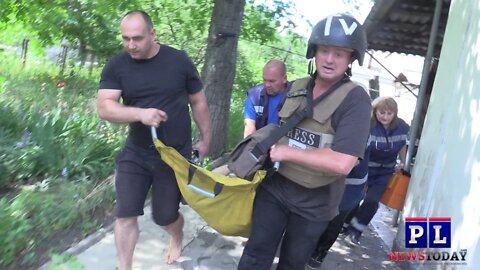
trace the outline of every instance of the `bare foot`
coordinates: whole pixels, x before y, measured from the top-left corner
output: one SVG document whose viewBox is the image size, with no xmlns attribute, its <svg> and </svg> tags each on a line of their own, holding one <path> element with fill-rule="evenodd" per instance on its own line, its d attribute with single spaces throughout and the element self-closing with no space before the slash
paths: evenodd
<svg viewBox="0 0 480 270">
<path fill-rule="evenodd" d="M 182 249 L 183 231 L 184 220 L 182 215 L 180 214 L 178 219 L 172 224 L 168 225 L 169 229 L 166 231 L 169 231 L 171 237 L 169 246 L 165 260 L 166 264 L 171 264 L 173 263 L 180 257 Z"/>
</svg>

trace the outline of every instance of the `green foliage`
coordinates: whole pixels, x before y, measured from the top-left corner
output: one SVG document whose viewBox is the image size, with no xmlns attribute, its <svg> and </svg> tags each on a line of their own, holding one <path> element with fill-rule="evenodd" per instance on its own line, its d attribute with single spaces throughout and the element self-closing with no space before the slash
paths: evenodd
<svg viewBox="0 0 480 270">
<path fill-rule="evenodd" d="M 77 43 L 81 49 L 92 48 L 100 56 L 104 56 L 108 55 L 113 51 L 119 49 L 119 43 L 115 42 L 116 26 L 115 22 L 112 18 L 118 19 L 118 12 L 116 8 L 121 1 L 85 1 L 81 0 L 65 1 L 60 0 L 50 1 L 25 1 L 5 0 L 3 13 L 9 15 L 2 17 L 5 24 L 10 25 L 19 23 L 24 25 L 25 28 L 23 32 L 25 37 L 33 40 L 38 39 L 44 45 L 54 44 L 62 40 L 67 40 L 73 43 Z"/>
<path fill-rule="evenodd" d="M 33 40 L 40 40 L 43 45 L 57 44 L 62 41 L 69 41 L 72 46 L 79 47 L 80 59 L 84 61 L 86 49 L 91 50 L 102 59 L 104 59 L 121 50 L 121 42 L 119 34 L 119 23 L 124 14 L 129 10 L 142 9 L 149 13 L 157 29 L 157 35 L 162 43 L 167 43 L 187 51 L 191 54 L 199 57 L 193 57 L 197 64 L 203 58 L 205 46 L 201 46 L 206 38 L 211 10 L 213 5 L 212 1 L 206 0 L 174 1 L 165 0 L 153 1 L 134 0 L 130 1 L 113 0 L 109 1 L 60 0 L 50 1 L 28 1 L 5 0 L 4 8 L 0 13 L 5 15 L 0 20 L 0 29 L 14 33 L 17 40 L 27 38 Z M 11 30 L 17 29 L 16 33 Z"/>
<path fill-rule="evenodd" d="M 278 39 L 277 33 L 280 26 L 280 18 L 287 18 L 287 24 L 291 27 L 295 27 L 294 23 L 289 20 L 288 21 L 289 11 L 292 5 L 290 1 L 272 1 L 271 5 L 265 3 L 263 4 L 253 4 L 257 1 L 250 0 L 246 6 L 245 9 L 242 27 L 242 39 L 250 40 L 254 40 L 263 44 Z"/>
<path fill-rule="evenodd" d="M 63 255 L 59 255 L 59 254 L 55 253 L 51 254 L 51 259 L 54 264 L 54 265 L 47 267 L 46 270 L 64 270 L 62 269 L 77 270 L 84 269 L 84 266 L 79 262 L 77 257 L 70 254 Z"/>
<path fill-rule="evenodd" d="M 161 43 L 170 45 L 187 52 L 196 65 L 203 64 L 206 47 L 206 43 L 208 28 L 213 7 L 213 1 L 209 0 L 198 0 L 178 1 L 162 0 L 160 1 L 146 1 L 147 3 L 142 6 L 151 16 L 156 28 L 157 37 Z"/>
<path fill-rule="evenodd" d="M 19 183 L 23 181 L 45 177 L 62 175 L 71 179 L 87 177 L 94 179 L 102 179 L 112 172 L 112 167 L 103 165 L 113 163 L 113 158 L 124 140 L 124 136 L 118 133 L 119 128 L 100 120 L 95 114 L 95 97 L 97 82 L 74 75 L 63 78 L 57 78 L 47 73 L 32 70 L 19 73 L 14 70 L 1 70 L 4 80 L 3 92 L 0 101 L 2 113 L 0 117 L 0 147 L 3 151 L 0 155 L 2 175 L 0 173 L 0 188 L 7 185 L 9 181 Z"/>
<path fill-rule="evenodd" d="M 78 177 L 88 177 L 94 179 L 103 178 L 112 172 L 112 168 L 104 165 L 112 163 L 113 156 L 118 150 L 123 140 L 110 129 L 110 125 L 100 121 L 95 117 L 83 115 L 77 112 L 65 112 L 57 108 L 53 108 L 49 111 L 43 112 L 31 112 L 21 117 L 21 113 L 29 109 L 21 106 L 17 113 L 10 111 L 6 115 L 13 114 L 0 130 L 6 143 L 0 145 L 4 150 L 0 158 L 3 162 L 3 169 L 7 171 L 0 175 L 0 186 L 8 181 L 19 181 L 49 176 L 57 176 L 62 175 L 71 179 Z M 4 127 L 11 127 L 9 130 Z M 21 130 L 25 130 L 22 135 Z M 32 108 L 38 107 L 31 105 Z"/>
<path fill-rule="evenodd" d="M 56 232 L 60 232 L 77 224 L 85 235 L 99 227 L 91 215 L 100 208 L 110 209 L 114 199 L 114 194 L 111 180 L 101 181 L 113 172 L 113 157 L 123 143 L 124 127 L 114 126 L 98 119 L 95 110 L 95 103 L 97 82 L 76 72 L 63 78 L 52 75 L 44 69 L 39 70 L 35 68 L 22 69 L 17 60 L 0 52 L 0 190 L 24 186 L 13 199 L 0 198 L 0 236 L 0 267 L 7 266 L 15 261 L 28 265 L 36 261 L 36 252 L 46 240 L 51 238 Z"/>
<path fill-rule="evenodd" d="M 250 66 L 250 62 L 246 58 L 243 53 L 239 53 L 237 60 L 237 71 L 234 83 L 232 95 L 229 119 L 230 119 L 229 125 L 228 148 L 231 149 L 243 138 L 243 131 L 244 127 L 243 118 L 244 105 L 247 89 L 262 82 L 262 76 L 261 71 L 257 72 L 254 72 L 255 68 Z"/>
<path fill-rule="evenodd" d="M 0 237 L 0 255 L 0 265 L 6 265 L 14 261 L 17 253 L 27 246 L 29 241 L 29 238 L 27 233 L 32 227 L 31 225 L 24 222 L 24 213 L 15 209 L 10 207 L 9 202 L 5 199 L 0 199 L 0 232 L 2 232 L 2 237 Z"/>
<path fill-rule="evenodd" d="M 21 254 L 25 255 L 27 259 L 33 256 L 35 251 L 44 241 L 58 232 L 70 227 L 77 223 L 82 221 L 91 227 L 84 233 L 90 233 L 93 228 L 92 222 L 84 222 L 95 209 L 113 204 L 113 187 L 110 180 L 97 184 L 82 181 L 82 183 L 55 179 L 48 179 L 36 185 L 24 189 L 14 198 L 10 202 L 5 199 L 0 199 L 0 232 L 4 237 L 0 238 L 0 266 L 10 264 Z"/>
<path fill-rule="evenodd" d="M 214 2 L 210 0 L 193 0 L 177 1 L 165 0 L 151 1 L 139 0 L 123 1 L 119 0 L 101 1 L 70 0 L 32 1 L 3 0 L 0 21 L 0 40 L 10 45 L 19 45 L 23 39 L 29 39 L 33 44 L 38 40 L 41 46 L 57 44 L 68 40 L 71 47 L 79 48 L 79 60 L 85 61 L 87 48 L 100 58 L 102 63 L 107 58 L 121 50 L 121 43 L 119 29 L 119 22 L 127 11 L 137 9 L 146 10 L 152 18 L 156 28 L 159 42 L 171 45 L 188 52 L 195 64 L 201 65 L 205 54 L 207 34 Z M 277 30 L 280 25 L 280 18 L 285 18 L 289 16 L 290 1 L 273 1 L 273 5 L 262 4 L 254 5 L 254 0 L 249 0 L 245 10 L 241 38 L 264 43 L 274 40 Z M 294 25 L 287 19 L 287 25 L 294 28 Z"/>
<path fill-rule="evenodd" d="M 58 77 L 47 71 L 48 65 L 23 69 L 17 59 L 0 52 L 0 190 L 17 188 L 16 196 L 0 199 L 0 268 L 19 262 L 26 265 L 33 264 L 37 258 L 36 253 L 52 235 L 77 225 L 85 236 L 98 228 L 97 222 L 92 218 L 93 214 L 100 209 L 111 209 L 114 199 L 114 193 L 111 179 L 103 180 L 113 172 L 114 156 L 123 143 L 125 127 L 114 126 L 98 119 L 95 110 L 96 89 L 98 82 L 88 76 L 84 76 L 82 71 L 77 71 L 64 77 Z"/>
</svg>

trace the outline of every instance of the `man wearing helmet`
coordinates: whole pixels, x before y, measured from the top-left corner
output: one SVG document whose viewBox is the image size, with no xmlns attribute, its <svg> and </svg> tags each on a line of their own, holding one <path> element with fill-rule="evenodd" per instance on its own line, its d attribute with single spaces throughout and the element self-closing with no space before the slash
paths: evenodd
<svg viewBox="0 0 480 270">
<path fill-rule="evenodd" d="M 338 207 L 345 187 L 345 177 L 363 156 L 369 134 L 371 105 L 369 96 L 362 87 L 349 80 L 350 66 L 355 59 L 362 65 L 365 50 L 367 46 L 365 33 L 361 24 L 348 14 L 339 14 L 322 19 L 313 29 L 308 44 L 306 58 L 315 60 L 310 62 L 309 77 L 295 81 L 279 113 L 281 123 L 287 122 L 297 111 L 308 108 L 308 104 L 313 104 L 312 112 L 275 145 L 271 147 L 270 155 L 273 162 L 280 162 L 280 170 L 268 178 L 258 188 L 255 202 L 251 235 L 246 245 L 238 266 L 240 270 L 253 270 L 270 269 L 278 246 L 283 236 L 279 262 L 277 269 L 303 269 L 315 248 L 318 239 L 328 224 L 338 213 Z M 311 66 L 312 62 L 315 64 L 315 72 Z"/>
</svg>

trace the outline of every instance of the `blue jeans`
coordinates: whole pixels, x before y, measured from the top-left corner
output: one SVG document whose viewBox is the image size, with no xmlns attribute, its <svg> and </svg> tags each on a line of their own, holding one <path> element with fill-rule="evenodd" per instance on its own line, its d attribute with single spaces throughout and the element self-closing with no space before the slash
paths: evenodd
<svg viewBox="0 0 480 270">
<path fill-rule="evenodd" d="M 319 222 L 315 222 L 304 218 L 288 210 L 286 206 L 279 201 L 267 191 L 260 186 L 257 192 L 254 207 L 252 228 L 251 235 L 246 245 L 239 263 L 238 270 L 269 270 L 273 262 L 277 248 L 283 236 L 283 241 L 281 246 L 279 263 L 277 269 L 280 270 L 298 270 L 304 268 L 316 246 L 318 239 L 325 229 L 329 221 Z"/>
</svg>

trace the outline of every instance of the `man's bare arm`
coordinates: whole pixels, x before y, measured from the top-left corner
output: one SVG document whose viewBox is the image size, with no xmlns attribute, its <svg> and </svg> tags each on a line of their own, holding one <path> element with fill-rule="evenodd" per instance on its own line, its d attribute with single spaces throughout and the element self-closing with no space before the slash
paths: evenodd
<svg viewBox="0 0 480 270">
<path fill-rule="evenodd" d="M 249 119 L 244 119 L 244 138 L 255 132 L 256 130 L 255 124 L 255 120 Z"/>
<path fill-rule="evenodd" d="M 208 153 L 212 137 L 211 124 L 206 97 L 203 91 L 201 91 L 194 94 L 189 95 L 189 99 L 190 105 L 192 110 L 193 118 L 200 132 L 200 139 L 198 143 L 193 147 L 199 151 L 199 157 L 201 161 Z"/>
</svg>

